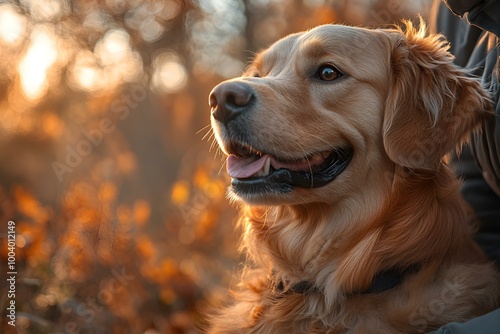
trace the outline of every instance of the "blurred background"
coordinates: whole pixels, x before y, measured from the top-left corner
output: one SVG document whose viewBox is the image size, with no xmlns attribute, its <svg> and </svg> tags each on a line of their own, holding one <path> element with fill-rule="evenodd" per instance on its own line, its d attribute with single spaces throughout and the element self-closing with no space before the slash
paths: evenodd
<svg viewBox="0 0 500 334">
<path fill-rule="evenodd" d="M 106 0 L 20 0 L 0 2 L 0 259 L 2 263 L 0 277 L 1 333 L 202 333 L 207 306 L 220 302 L 240 269 L 237 248 L 240 233 L 235 226 L 236 209 L 228 204 L 225 195 L 228 180 L 222 167 L 223 158 L 214 145 L 209 128 L 208 94 L 213 86 L 222 80 L 239 75 L 254 53 L 290 33 L 333 22 L 378 27 L 407 18 L 414 20 L 419 12 L 426 18 L 431 1 L 365 0 Z M 8 326 L 7 269 L 7 223 L 15 221 L 16 241 L 16 327 Z"/>
</svg>

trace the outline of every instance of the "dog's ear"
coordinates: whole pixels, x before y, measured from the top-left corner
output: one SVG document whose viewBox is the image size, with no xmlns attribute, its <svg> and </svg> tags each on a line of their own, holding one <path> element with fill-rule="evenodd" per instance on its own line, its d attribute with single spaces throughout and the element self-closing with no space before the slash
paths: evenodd
<svg viewBox="0 0 500 334">
<path fill-rule="evenodd" d="M 413 169 L 434 170 L 447 153 L 464 142 L 472 131 L 480 126 L 485 117 L 489 115 L 491 108 L 491 102 L 477 80 L 466 76 L 465 72 L 452 63 L 453 57 L 448 51 L 448 47 L 442 36 L 438 35 L 427 36 L 424 22 L 421 20 L 419 29 L 415 28 L 410 22 L 406 22 L 406 28 L 404 32 L 400 29 L 388 30 L 393 46 L 391 54 L 391 79 L 383 124 L 383 138 L 385 150 L 392 161 L 402 166 Z"/>
</svg>

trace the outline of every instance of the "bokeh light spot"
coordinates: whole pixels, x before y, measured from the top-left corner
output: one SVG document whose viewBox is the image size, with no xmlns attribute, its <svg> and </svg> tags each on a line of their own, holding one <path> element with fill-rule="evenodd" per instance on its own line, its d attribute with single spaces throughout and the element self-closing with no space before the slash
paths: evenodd
<svg viewBox="0 0 500 334">
<path fill-rule="evenodd" d="M 121 29 L 114 29 L 107 32 L 101 41 L 97 44 L 95 49 L 95 53 L 105 65 L 113 64 L 122 61 L 130 50 L 130 37 L 127 32 Z"/>
<path fill-rule="evenodd" d="M 149 220 L 151 208 L 148 202 L 144 200 L 139 200 L 134 203 L 134 219 L 136 223 L 140 226 L 143 226 Z"/>
<path fill-rule="evenodd" d="M 0 37 L 3 41 L 7 43 L 12 44 L 20 40 L 21 37 L 25 34 L 26 30 L 26 21 L 25 17 L 21 15 L 16 11 L 12 5 L 8 4 L 2 4 L 0 7 Z"/>
<path fill-rule="evenodd" d="M 59 118 L 59 117 L 52 113 L 45 115 L 42 120 L 42 128 L 45 134 L 48 136 L 56 139 L 60 137 L 64 128 L 64 124 Z"/>
<path fill-rule="evenodd" d="M 176 182 L 172 188 L 171 195 L 171 200 L 173 204 L 180 205 L 184 204 L 187 202 L 189 195 L 189 190 L 187 182 L 183 180 L 181 180 Z"/>
<path fill-rule="evenodd" d="M 152 85 L 154 89 L 160 92 L 173 93 L 185 87 L 187 83 L 187 72 L 185 68 L 181 63 L 179 57 L 169 52 L 165 52 L 156 56 L 154 62 L 154 70 L 152 78 Z"/>
<path fill-rule="evenodd" d="M 151 43 L 154 42 L 159 39 L 162 35 L 164 31 L 164 28 L 158 22 L 153 19 L 149 19 L 141 23 L 139 28 L 140 34 L 144 41 Z"/>
<path fill-rule="evenodd" d="M 24 248 L 26 244 L 26 240 L 23 235 L 17 235 L 16 240 L 16 247 L 20 248 Z"/>
<path fill-rule="evenodd" d="M 67 10 L 68 6 L 67 2 L 63 0 L 46 0 L 42 1 L 36 0 L 24 0 L 20 2 L 27 7 L 30 13 L 32 18 L 36 20 L 41 21 L 57 20 Z"/>
<path fill-rule="evenodd" d="M 48 87 L 47 76 L 47 72 L 57 59 L 58 53 L 57 53 L 55 37 L 53 35 L 47 28 L 42 26 L 35 29 L 31 35 L 31 42 L 27 52 L 19 64 L 18 68 L 20 76 L 21 86 L 26 97 L 32 100 L 39 98 L 45 93 Z"/>
</svg>

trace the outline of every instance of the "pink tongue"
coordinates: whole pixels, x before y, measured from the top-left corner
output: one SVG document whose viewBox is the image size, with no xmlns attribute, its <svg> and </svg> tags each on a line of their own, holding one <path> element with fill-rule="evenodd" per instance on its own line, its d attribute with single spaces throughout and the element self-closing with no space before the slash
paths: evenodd
<svg viewBox="0 0 500 334">
<path fill-rule="evenodd" d="M 226 165 L 228 174 L 233 178 L 247 178 L 252 176 L 256 174 L 263 169 L 267 158 L 270 155 L 264 155 L 255 160 L 255 157 L 243 158 L 238 158 L 232 155 L 229 155 L 226 161 Z"/>
</svg>

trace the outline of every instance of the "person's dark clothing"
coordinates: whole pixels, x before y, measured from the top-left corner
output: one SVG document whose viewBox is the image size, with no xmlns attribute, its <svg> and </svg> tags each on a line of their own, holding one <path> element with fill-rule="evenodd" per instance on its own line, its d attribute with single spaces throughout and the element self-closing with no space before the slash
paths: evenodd
<svg viewBox="0 0 500 334">
<path fill-rule="evenodd" d="M 500 0 L 444 0 L 446 3 L 440 2 L 438 11 L 434 16 L 435 22 L 430 23 L 434 28 L 434 33 L 442 33 L 450 43 L 450 51 L 455 57 L 455 63 L 459 66 L 465 68 L 473 75 L 479 77 L 483 86 L 488 89 L 495 106 L 495 113 L 486 123 L 482 133 L 474 135 L 470 144 L 455 162 L 455 166 L 459 175 L 464 179 L 462 194 L 474 209 L 480 224 L 476 239 L 487 255 L 500 267 L 500 104 L 499 100 L 500 90 L 499 78 L 500 74 L 500 54 L 499 47 L 500 25 Z M 500 308 L 490 313 L 463 323 L 450 323 L 437 330 L 432 334 L 500 334 Z"/>
<path fill-rule="evenodd" d="M 498 46 L 500 30 L 500 1 L 496 0 L 485 1 L 447 0 L 445 4 L 440 2 L 438 12 L 434 16 L 435 22 L 431 22 L 434 32 L 441 33 L 447 38 L 450 44 L 450 51 L 455 57 L 455 62 L 458 66 L 466 68 L 472 75 L 479 77 L 483 86 L 488 90 L 495 105 L 495 112 L 485 125 L 483 132 L 473 136 L 470 147 L 466 148 L 459 158 L 455 160 L 455 166 L 459 174 L 464 180 L 462 193 L 465 198 L 473 207 L 480 223 L 476 239 L 489 257 L 500 266 L 500 104 L 499 100 L 500 92 L 500 50 Z M 461 17 L 452 14 L 458 13 Z"/>
</svg>

